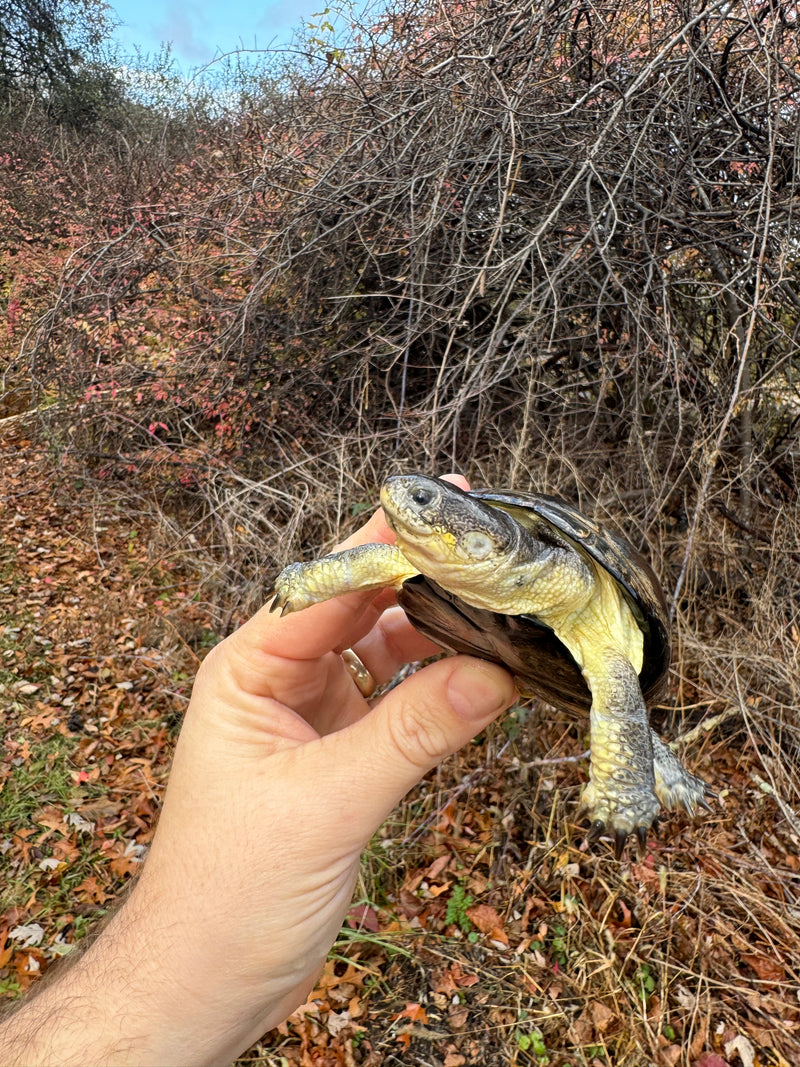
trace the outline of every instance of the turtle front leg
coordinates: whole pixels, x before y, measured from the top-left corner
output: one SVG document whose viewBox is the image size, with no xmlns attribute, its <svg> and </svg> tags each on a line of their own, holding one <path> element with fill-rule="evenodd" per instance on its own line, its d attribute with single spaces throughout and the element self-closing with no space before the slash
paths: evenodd
<svg viewBox="0 0 800 1067">
<path fill-rule="evenodd" d="M 274 596 L 270 611 L 280 610 L 282 614 L 298 611 L 348 592 L 391 587 L 398 588 L 405 579 L 419 573 L 411 565 L 396 545 L 372 543 L 361 545 L 306 563 L 294 563 L 286 567 L 277 577 L 270 594 Z"/>
<path fill-rule="evenodd" d="M 628 834 L 635 833 L 640 852 L 645 847 L 647 831 L 661 809 L 656 792 L 656 776 L 654 767 L 652 734 L 636 671 L 624 657 L 617 655 L 605 661 L 602 674 L 589 679 L 593 700 L 590 714 L 591 760 L 590 779 L 581 796 L 581 808 L 591 819 L 590 839 L 595 840 L 606 832 L 615 838 L 615 855 L 621 857 Z"/>
</svg>

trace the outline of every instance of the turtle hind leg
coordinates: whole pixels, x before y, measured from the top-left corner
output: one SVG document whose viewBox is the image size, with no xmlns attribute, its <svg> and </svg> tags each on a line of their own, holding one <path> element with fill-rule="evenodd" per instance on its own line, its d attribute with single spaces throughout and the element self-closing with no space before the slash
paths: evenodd
<svg viewBox="0 0 800 1067">
<path fill-rule="evenodd" d="M 644 723 L 617 723 L 607 719 L 599 725 L 593 722 L 592 739 L 592 758 L 590 778 L 581 795 L 580 812 L 591 820 L 590 843 L 605 835 L 610 835 L 614 840 L 614 851 L 618 858 L 622 855 L 627 837 L 634 833 L 640 855 L 646 841 L 647 830 L 652 826 L 660 810 L 660 804 L 656 793 L 648 725 Z"/>
<path fill-rule="evenodd" d="M 655 777 L 655 792 L 662 806 L 667 809 L 683 808 L 690 816 L 694 815 L 698 807 L 710 812 L 712 810 L 706 798 L 713 798 L 716 794 L 703 780 L 689 772 L 674 753 L 654 732 L 652 742 Z"/>
</svg>

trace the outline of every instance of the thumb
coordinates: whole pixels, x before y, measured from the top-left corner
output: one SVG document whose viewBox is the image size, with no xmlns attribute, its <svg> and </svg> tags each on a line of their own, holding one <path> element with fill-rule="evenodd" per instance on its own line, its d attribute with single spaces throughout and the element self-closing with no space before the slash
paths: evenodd
<svg viewBox="0 0 800 1067">
<path fill-rule="evenodd" d="M 445 757 L 464 745 L 514 702 L 517 695 L 510 674 L 498 665 L 462 655 L 441 660 L 418 671 L 386 695 L 369 715 L 334 736 L 348 750 L 339 754 L 341 765 L 348 767 L 349 791 L 356 802 L 357 820 L 366 839 L 370 836 L 410 788 Z"/>
</svg>

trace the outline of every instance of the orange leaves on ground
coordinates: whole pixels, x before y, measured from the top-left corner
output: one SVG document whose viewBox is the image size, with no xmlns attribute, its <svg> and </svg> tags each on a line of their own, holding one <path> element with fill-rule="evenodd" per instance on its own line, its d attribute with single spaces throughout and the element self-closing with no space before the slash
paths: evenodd
<svg viewBox="0 0 800 1067">
<path fill-rule="evenodd" d="M 362 965 L 355 956 L 352 962 L 328 959 L 313 991 L 304 1005 L 297 1009 L 288 1020 L 277 1028 L 281 1035 L 295 1034 L 300 1040 L 300 1046 L 286 1048 L 288 1062 L 302 1067 L 355 1067 L 354 1042 L 359 1041 L 363 1027 L 356 1021 L 366 1016 L 367 1007 L 363 992 L 365 979 L 376 976 L 377 970 L 368 965 Z"/>
<path fill-rule="evenodd" d="M 75 887 L 74 891 L 76 898 L 90 901 L 99 905 L 105 904 L 109 900 L 113 898 L 114 894 L 109 891 L 99 883 L 97 876 L 91 874 Z"/>
<path fill-rule="evenodd" d="M 426 1011 L 419 1003 L 412 1002 L 408 1002 L 405 1008 L 394 1016 L 394 1020 L 407 1019 L 414 1023 L 428 1024 L 428 1017 Z"/>
<path fill-rule="evenodd" d="M 454 962 L 447 967 L 434 970 L 431 981 L 431 989 L 451 999 L 460 990 L 473 986 L 480 981 L 476 974 L 464 971 L 458 962 Z"/>
<path fill-rule="evenodd" d="M 334 991 L 336 999 L 340 1001 L 347 996 L 352 996 L 356 989 L 362 986 L 366 977 L 371 973 L 369 968 L 352 964 L 341 960 L 328 959 L 308 1001 L 313 1001 L 324 997 Z"/>
<path fill-rule="evenodd" d="M 4 924 L 0 929 L 0 967 L 5 967 L 11 958 L 13 951 L 13 943 L 8 936 L 9 930 L 8 924 Z"/>
<path fill-rule="evenodd" d="M 176 672 L 189 679 L 197 662 L 188 646 L 173 647 L 177 618 L 190 620 L 189 629 L 207 626 L 170 563 L 152 559 L 143 519 L 136 529 L 110 505 L 99 505 L 89 496 L 83 501 L 66 465 L 54 473 L 44 452 L 20 451 L 10 442 L 0 472 L 0 494 L 8 505 L 4 525 L 7 574 L 0 595 L 5 735 L 0 761 L 0 789 L 15 795 L 25 812 L 7 828 L 3 860 L 21 881 L 15 905 L 0 920 L 9 930 L 37 921 L 44 931 L 35 951 L 14 938 L 0 952 L 0 980 L 9 979 L 9 990 L 31 983 L 63 949 L 63 894 L 66 886 L 73 915 L 89 918 L 117 896 L 124 882 L 139 871 L 144 845 L 149 841 L 167 773 L 175 730 L 163 720 L 177 721 L 188 687 L 174 686 Z M 168 609 L 174 615 L 167 627 L 162 618 Z M 164 589 L 170 590 L 170 607 L 165 610 Z"/>
<path fill-rule="evenodd" d="M 40 976 L 44 969 L 45 963 L 45 958 L 41 952 L 32 949 L 17 951 L 13 958 L 13 966 L 20 989 L 25 990 Z"/>
<path fill-rule="evenodd" d="M 479 931 L 484 934 L 492 941 L 506 947 L 510 943 L 503 927 L 503 922 L 496 909 L 486 904 L 478 904 L 466 909 L 466 915 Z"/>
<path fill-rule="evenodd" d="M 415 1028 L 427 1026 L 428 1016 L 426 1010 L 417 1002 L 408 1002 L 403 1010 L 393 1017 L 395 1022 L 399 1023 L 403 1020 L 408 1020 L 407 1025 L 402 1029 L 398 1028 L 396 1040 L 406 1049 L 410 1044 Z"/>
</svg>

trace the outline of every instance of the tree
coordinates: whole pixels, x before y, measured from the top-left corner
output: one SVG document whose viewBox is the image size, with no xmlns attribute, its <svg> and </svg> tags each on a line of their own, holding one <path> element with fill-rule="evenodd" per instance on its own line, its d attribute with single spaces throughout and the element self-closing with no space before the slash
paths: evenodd
<svg viewBox="0 0 800 1067">
<path fill-rule="evenodd" d="M 121 86 L 104 49 L 113 28 L 109 7 L 101 0 L 0 0 L 0 103 L 7 105 L 20 98 L 44 103 L 56 120 L 75 126 L 83 126 L 95 120 L 101 112 L 121 97 Z"/>
</svg>

